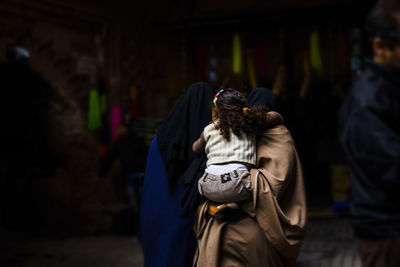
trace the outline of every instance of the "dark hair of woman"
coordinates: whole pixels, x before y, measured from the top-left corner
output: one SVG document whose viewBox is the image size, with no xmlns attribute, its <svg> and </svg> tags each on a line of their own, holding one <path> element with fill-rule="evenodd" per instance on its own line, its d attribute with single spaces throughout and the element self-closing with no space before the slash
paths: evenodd
<svg viewBox="0 0 400 267">
<path fill-rule="evenodd" d="M 265 122 L 267 118 L 266 113 L 268 112 L 268 108 L 264 106 L 249 108 L 247 99 L 240 93 L 234 89 L 228 88 L 220 92 L 216 98 L 215 103 L 212 103 L 213 113 L 213 119 L 218 119 L 219 121 L 215 127 L 220 130 L 221 135 L 228 140 L 230 140 L 231 133 L 235 134 L 236 136 L 241 137 L 243 133 L 249 136 L 258 134 L 265 129 Z"/>
</svg>

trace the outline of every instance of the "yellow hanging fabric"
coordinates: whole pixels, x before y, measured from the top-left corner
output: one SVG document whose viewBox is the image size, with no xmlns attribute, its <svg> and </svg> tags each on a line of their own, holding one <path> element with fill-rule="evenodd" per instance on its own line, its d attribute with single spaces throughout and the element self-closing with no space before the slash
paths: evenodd
<svg viewBox="0 0 400 267">
<path fill-rule="evenodd" d="M 233 70 L 233 74 L 240 74 L 242 71 L 242 57 L 241 44 L 240 37 L 238 33 L 235 33 L 233 37 L 233 45 L 232 49 L 233 53 L 232 54 Z"/>
<path fill-rule="evenodd" d="M 315 30 L 311 33 L 310 38 L 310 62 L 311 68 L 319 74 L 322 73 L 322 62 L 320 48 L 320 38 L 318 32 L 315 31 Z"/>
</svg>

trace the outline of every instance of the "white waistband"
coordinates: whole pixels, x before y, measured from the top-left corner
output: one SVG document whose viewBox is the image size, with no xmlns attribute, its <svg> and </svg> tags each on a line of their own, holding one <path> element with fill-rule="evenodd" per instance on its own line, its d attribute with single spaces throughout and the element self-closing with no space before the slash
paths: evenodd
<svg viewBox="0 0 400 267">
<path fill-rule="evenodd" d="M 246 166 L 242 164 L 238 163 L 229 163 L 231 164 L 217 165 L 209 165 L 206 169 L 205 171 L 210 174 L 216 175 L 220 175 L 231 172 L 235 170 L 237 170 L 242 171 L 240 170 L 246 171 L 248 170 Z"/>
</svg>

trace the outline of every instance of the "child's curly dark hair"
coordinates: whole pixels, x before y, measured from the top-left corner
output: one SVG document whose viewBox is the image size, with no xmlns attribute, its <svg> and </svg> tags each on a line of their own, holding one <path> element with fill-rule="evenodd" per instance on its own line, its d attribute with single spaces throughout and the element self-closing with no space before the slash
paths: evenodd
<svg viewBox="0 0 400 267">
<path fill-rule="evenodd" d="M 268 112 L 268 108 L 263 106 L 258 107 L 248 108 L 248 100 L 241 93 L 236 90 L 231 88 L 227 88 L 220 93 L 212 105 L 213 110 L 219 121 L 216 125 L 216 128 L 220 130 L 221 135 L 228 140 L 230 140 L 231 132 L 240 138 L 243 133 L 249 136 L 256 135 L 262 131 L 264 127 L 263 126 L 266 119 L 266 113 Z"/>
</svg>

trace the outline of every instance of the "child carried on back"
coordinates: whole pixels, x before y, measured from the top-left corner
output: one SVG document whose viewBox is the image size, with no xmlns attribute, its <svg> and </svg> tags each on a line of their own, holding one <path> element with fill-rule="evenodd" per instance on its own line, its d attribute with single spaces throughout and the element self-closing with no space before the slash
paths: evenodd
<svg viewBox="0 0 400 267">
<path fill-rule="evenodd" d="M 238 202 L 249 199 L 252 193 L 251 179 L 249 169 L 256 165 L 256 134 L 259 127 L 258 125 L 259 117 L 264 116 L 268 110 L 262 107 L 249 109 L 247 106 L 247 99 L 235 89 L 221 89 L 215 96 L 212 105 L 212 122 L 205 127 L 200 137 L 193 145 L 193 151 L 197 153 L 205 152 L 207 155 L 207 167 L 203 176 L 199 179 L 198 188 L 201 195 L 217 204 L 209 208 L 212 215 L 216 214 L 221 210 L 227 207 L 235 209 L 239 207 Z"/>
</svg>

